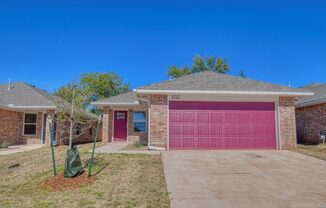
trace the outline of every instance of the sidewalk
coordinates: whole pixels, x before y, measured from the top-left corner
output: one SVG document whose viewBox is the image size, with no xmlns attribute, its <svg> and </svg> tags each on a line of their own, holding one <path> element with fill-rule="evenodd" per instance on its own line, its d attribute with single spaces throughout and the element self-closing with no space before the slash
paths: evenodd
<svg viewBox="0 0 326 208">
<path fill-rule="evenodd" d="M 14 145 L 7 147 L 9 148 L 0 149 L 0 156 L 3 155 L 7 155 L 16 153 L 21 152 L 23 152 L 36 149 L 40 148 L 45 146 L 46 145 L 38 144 L 28 144 L 24 145 Z"/>
</svg>

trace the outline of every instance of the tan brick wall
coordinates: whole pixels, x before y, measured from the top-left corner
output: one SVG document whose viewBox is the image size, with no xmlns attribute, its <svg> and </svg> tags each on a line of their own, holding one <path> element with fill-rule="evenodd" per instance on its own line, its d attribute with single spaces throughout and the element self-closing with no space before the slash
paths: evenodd
<svg viewBox="0 0 326 208">
<path fill-rule="evenodd" d="M 296 141 L 296 126 L 295 115 L 294 98 L 292 97 L 280 97 L 279 102 L 279 116 L 280 116 L 279 120 L 280 124 L 280 145 L 281 149 L 287 149 L 295 147 L 297 142 Z"/>
<path fill-rule="evenodd" d="M 150 127 L 150 133 L 151 145 L 156 146 L 167 148 L 168 131 L 167 128 L 168 122 L 167 117 L 168 119 L 168 104 L 167 95 L 151 95 L 151 100 Z"/>
<path fill-rule="evenodd" d="M 103 118 L 101 128 L 101 136 L 102 140 L 104 143 L 108 143 L 111 142 L 112 136 L 113 114 L 113 110 L 108 107 L 104 107 L 103 112 Z"/>
<path fill-rule="evenodd" d="M 306 107 L 296 108 L 296 116 L 297 132 L 298 142 L 301 143 L 308 143 L 315 144 L 320 142 L 319 135 L 320 131 L 322 131 L 326 130 L 326 103 L 322 104 L 316 105 Z"/>
</svg>

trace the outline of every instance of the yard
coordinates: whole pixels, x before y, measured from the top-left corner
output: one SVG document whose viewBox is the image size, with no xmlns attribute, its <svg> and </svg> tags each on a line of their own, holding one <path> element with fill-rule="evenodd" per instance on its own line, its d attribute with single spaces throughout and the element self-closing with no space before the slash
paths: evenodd
<svg viewBox="0 0 326 208">
<path fill-rule="evenodd" d="M 293 151 L 308 155 L 314 157 L 324 160 L 326 160 L 326 144 L 320 144 L 318 145 L 297 145 L 297 148 L 295 149 L 293 149 Z"/>
<path fill-rule="evenodd" d="M 90 185 L 85 185 L 79 188 L 72 190 L 63 190 L 57 191 L 43 188 L 42 184 L 52 176 L 51 152 L 49 147 L 45 147 L 40 149 L 0 157 L 0 207 L 169 207 L 169 201 L 164 176 L 162 160 L 160 155 L 126 154 L 102 154 L 97 156 L 97 162 L 93 174 L 99 172 L 94 178 L 96 179 L 94 183 Z M 64 157 L 67 146 L 55 147 L 56 162 L 59 167 L 59 173 L 63 172 Z M 79 149 L 83 162 L 90 156 L 88 150 L 91 149 L 91 144 L 79 145 Z M 8 168 L 16 163 L 20 163 L 18 167 Z M 103 166 L 103 171 L 98 172 Z"/>
</svg>

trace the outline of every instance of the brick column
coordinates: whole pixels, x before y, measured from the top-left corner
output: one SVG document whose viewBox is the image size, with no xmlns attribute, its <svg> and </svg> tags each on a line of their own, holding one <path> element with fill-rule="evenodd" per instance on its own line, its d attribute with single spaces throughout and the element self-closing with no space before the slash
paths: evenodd
<svg viewBox="0 0 326 208">
<path fill-rule="evenodd" d="M 157 146 L 166 148 L 167 146 L 168 133 L 167 130 L 168 121 L 167 118 L 168 114 L 168 110 L 167 95 L 151 95 L 151 103 L 150 124 L 150 135 L 151 145 L 153 146 Z"/>
<path fill-rule="evenodd" d="M 287 149 L 296 147 L 296 128 L 295 113 L 294 98 L 292 97 L 280 97 L 279 102 L 279 108 L 280 136 L 280 145 L 281 149 Z"/>
<path fill-rule="evenodd" d="M 109 141 L 109 108 L 107 107 L 105 107 L 103 111 L 102 129 L 102 142 L 104 142 L 104 144 L 108 143 Z"/>
</svg>

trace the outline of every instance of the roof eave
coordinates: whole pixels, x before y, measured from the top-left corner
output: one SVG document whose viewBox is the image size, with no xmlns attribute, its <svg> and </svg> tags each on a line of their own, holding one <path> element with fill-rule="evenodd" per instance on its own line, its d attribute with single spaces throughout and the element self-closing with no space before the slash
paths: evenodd
<svg viewBox="0 0 326 208">
<path fill-rule="evenodd" d="M 54 109 L 53 110 L 57 108 L 56 106 L 20 106 L 9 105 L 5 106 L 2 106 L 7 109 L 20 110 L 43 110 L 52 109 L 50 110 Z"/>
<path fill-rule="evenodd" d="M 317 105 L 321 104 L 326 103 L 326 98 L 324 99 L 322 99 L 313 101 L 309 101 L 301 103 L 294 105 L 298 108 L 303 107 L 307 107 L 315 105 Z"/>
<path fill-rule="evenodd" d="M 137 101 L 135 102 L 92 102 L 91 104 L 99 107 L 106 106 L 134 106 L 139 105 L 139 102 Z"/>
<path fill-rule="evenodd" d="M 200 90 L 162 90 L 142 89 L 136 89 L 135 91 L 139 94 L 175 94 L 173 93 L 182 94 L 227 94 L 246 95 L 268 95 L 285 96 L 289 96 L 298 97 L 296 96 L 303 97 L 308 96 L 312 96 L 315 94 L 312 92 L 283 92 L 263 91 L 220 91 Z"/>
</svg>

